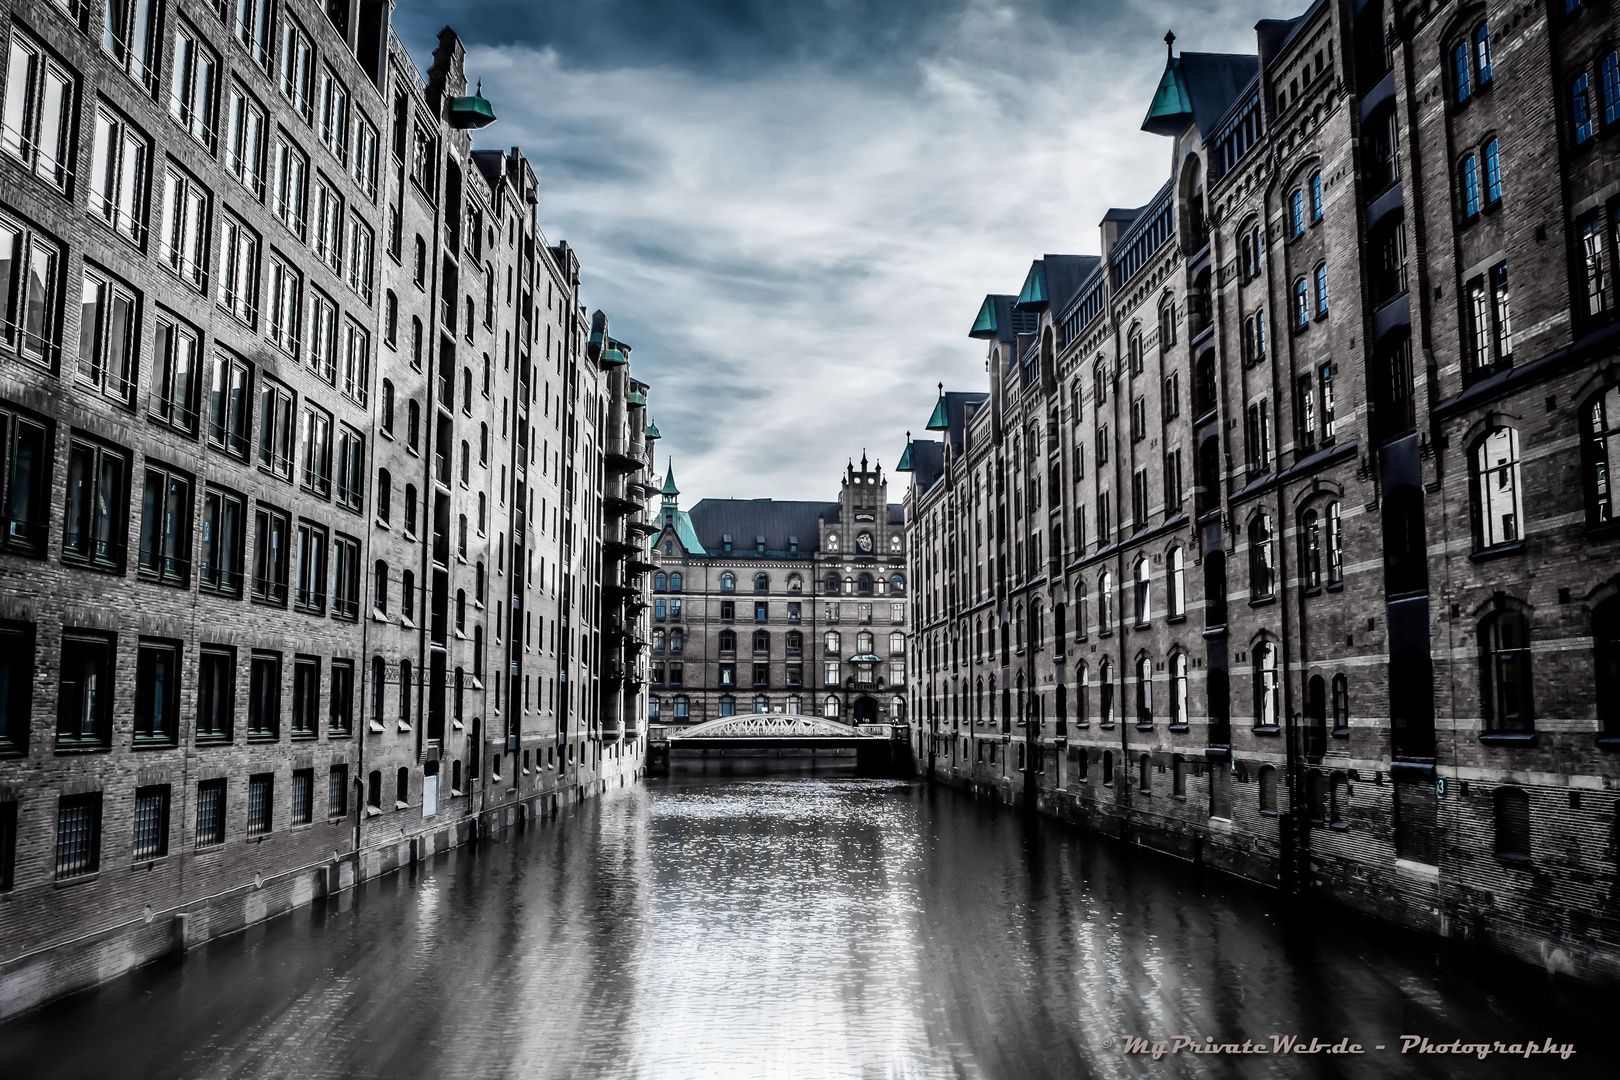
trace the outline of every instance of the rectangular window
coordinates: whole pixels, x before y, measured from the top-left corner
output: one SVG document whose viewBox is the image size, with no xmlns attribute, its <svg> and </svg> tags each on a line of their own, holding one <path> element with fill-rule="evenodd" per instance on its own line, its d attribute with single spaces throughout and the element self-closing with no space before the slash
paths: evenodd
<svg viewBox="0 0 1620 1080">
<path fill-rule="evenodd" d="M 136 788 L 132 857 L 137 861 L 165 857 L 168 851 L 170 800 L 170 785 L 164 784 Z"/>
<path fill-rule="evenodd" d="M 276 653 L 253 653 L 250 664 L 248 739 L 278 739 L 280 730 L 281 656 Z"/>
<path fill-rule="evenodd" d="M 333 586 L 332 613 L 335 618 L 353 620 L 358 618 L 360 581 L 359 541 L 339 535 L 333 542 Z"/>
<path fill-rule="evenodd" d="M 159 316 L 153 341 L 151 393 L 148 400 L 150 417 L 185 434 L 194 435 L 197 429 L 198 336 L 193 330 L 168 317 Z"/>
<path fill-rule="evenodd" d="M 217 59 L 194 29 L 183 22 L 178 22 L 175 29 L 172 62 L 170 113 L 198 142 L 212 151 L 215 123 L 214 113 L 215 87 L 219 68 Z"/>
<path fill-rule="evenodd" d="M 148 140 L 119 115 L 105 106 L 99 106 L 95 114 L 93 156 L 88 201 L 91 212 L 121 235 L 137 244 L 145 242 L 144 200 L 148 149 Z"/>
<path fill-rule="evenodd" d="M 265 835 L 272 831 L 274 812 L 274 774 L 266 773 L 249 775 L 248 802 L 247 835 L 251 837 Z"/>
<path fill-rule="evenodd" d="M 312 288 L 310 292 L 309 319 L 307 341 L 309 349 L 308 360 L 310 367 L 328 383 L 335 383 L 337 370 L 338 330 L 337 307 L 324 293 Z"/>
<path fill-rule="evenodd" d="M 286 605 L 289 582 L 289 544 L 290 520 L 285 513 L 260 504 L 256 513 L 255 562 L 254 566 L 253 599 L 279 605 Z"/>
<path fill-rule="evenodd" d="M 302 471 L 302 484 L 305 489 L 323 498 L 330 497 L 333 459 L 333 421 L 329 412 L 307 403 L 303 411 L 300 452 Z"/>
<path fill-rule="evenodd" d="M 94 444 L 74 440 L 71 444 L 65 496 L 63 558 L 121 572 L 124 566 L 127 507 L 127 457 L 122 453 Z"/>
<path fill-rule="evenodd" d="M 1323 445 L 1332 444 L 1336 439 L 1334 388 L 1335 365 L 1329 361 L 1321 365 L 1318 371 L 1318 383 L 1320 394 L 1321 421 L 1320 427 Z"/>
<path fill-rule="evenodd" d="M 274 152 L 273 198 L 272 203 L 275 216 L 301 240 L 305 237 L 306 204 L 307 158 L 299 149 L 292 136 L 282 130 L 277 130 Z"/>
<path fill-rule="evenodd" d="M 301 313 L 301 279 L 296 270 L 277 256 L 272 255 L 269 261 L 267 300 L 266 308 L 268 316 L 266 330 L 269 340 L 288 356 L 296 359 L 299 351 L 299 321 Z"/>
<path fill-rule="evenodd" d="M 257 296 L 259 273 L 259 238 L 233 215 L 222 215 L 220 238 L 220 268 L 218 294 L 219 304 L 248 326 L 256 325 L 258 309 Z"/>
<path fill-rule="evenodd" d="M 0 407 L 0 516 L 4 528 L 0 530 L 0 544 L 16 554 L 44 555 L 50 508 L 47 502 L 48 456 L 51 439 L 46 425 L 12 409 Z"/>
<path fill-rule="evenodd" d="M 1181 509 L 1184 497 L 1184 487 L 1182 453 L 1180 447 L 1167 452 L 1165 456 L 1165 472 L 1164 481 L 1167 512 Z"/>
<path fill-rule="evenodd" d="M 328 736 L 334 738 L 352 734 L 354 682 L 354 666 L 351 660 L 332 660 L 330 670 L 330 694 L 328 716 Z"/>
<path fill-rule="evenodd" d="M 249 444 L 247 429 L 250 415 L 251 371 L 246 363 L 222 351 L 216 351 L 210 366 L 208 409 L 209 413 L 208 439 L 211 445 L 239 458 L 247 458 Z"/>
<path fill-rule="evenodd" d="M 341 818 L 347 816 L 347 764 L 330 766 L 329 776 L 328 818 Z"/>
<path fill-rule="evenodd" d="M 127 404 L 133 403 L 136 373 L 136 344 L 138 333 L 138 303 L 132 290 L 107 276 L 87 267 L 82 286 L 78 375 L 80 379 L 110 397 Z"/>
<path fill-rule="evenodd" d="M 54 365 L 60 328 L 57 291 L 60 248 L 31 229 L 0 216 L 0 347 L 17 352 L 23 359 L 47 366 Z"/>
<path fill-rule="evenodd" d="M 234 17 L 233 34 L 259 66 L 268 70 L 270 64 L 269 49 L 270 0 L 234 0 Z"/>
<path fill-rule="evenodd" d="M 292 480 L 293 462 L 292 456 L 294 404 L 291 392 L 280 384 L 265 378 L 260 389 L 259 450 L 259 465 L 261 469 L 287 480 Z"/>
<path fill-rule="evenodd" d="M 421 123 L 415 123 L 413 127 L 410 160 L 410 177 L 421 190 L 431 196 L 434 189 L 434 172 L 435 152 L 432 138 Z"/>
<path fill-rule="evenodd" d="M 1489 273 L 1492 295 L 1496 357 L 1499 364 L 1506 366 L 1512 362 L 1512 331 L 1508 274 L 1505 262 L 1493 267 Z"/>
<path fill-rule="evenodd" d="M 347 162 L 348 125 L 349 119 L 349 98 L 347 89 L 331 69 L 324 66 L 321 71 L 319 129 L 323 144 L 341 162 Z"/>
<path fill-rule="evenodd" d="M 293 678 L 292 727 L 291 732 L 293 739 L 318 737 L 318 714 L 320 695 L 320 660 L 316 656 L 295 656 Z"/>
<path fill-rule="evenodd" d="M 33 626 L 27 623 L 0 621 L 0 755 L 26 752 L 29 743 L 33 697 L 35 648 Z M 0 850 L 0 860 L 5 856 Z"/>
<path fill-rule="evenodd" d="M 199 849 L 223 844 L 226 835 L 225 814 L 226 781 L 222 778 L 200 782 L 197 789 L 197 805 L 195 835 L 195 844 Z"/>
<path fill-rule="evenodd" d="M 323 614 L 325 610 L 326 586 L 326 546 L 327 534 L 325 528 L 308 521 L 300 521 L 297 534 L 298 566 L 294 605 L 297 609 L 316 614 Z"/>
<path fill-rule="evenodd" d="M 139 568 L 143 577 L 183 587 L 189 584 L 192 508 L 192 484 L 188 477 L 163 468 L 147 465 L 142 499 Z"/>
<path fill-rule="evenodd" d="M 240 496 L 210 487 L 204 494 L 200 584 L 203 589 L 239 597 L 242 590 L 242 549 L 245 522 L 244 501 Z"/>
<path fill-rule="evenodd" d="M 311 40 L 291 17 L 284 5 L 280 21 L 280 84 L 282 93 L 307 122 L 311 115 L 314 49 Z"/>
<path fill-rule="evenodd" d="M 1593 319 L 1602 316 L 1611 306 L 1608 256 L 1606 252 L 1606 232 L 1604 222 L 1601 215 L 1594 214 L 1582 220 L 1579 226 L 1584 269 L 1586 314 Z"/>
<path fill-rule="evenodd" d="M 61 649 L 61 676 L 58 694 L 57 748 L 104 748 L 110 746 L 112 705 L 115 691 L 114 672 L 115 642 L 111 635 L 69 630 L 64 632 Z"/>
<path fill-rule="evenodd" d="M 1163 415 L 1166 420 L 1174 419 L 1180 415 L 1179 377 L 1179 372 L 1175 372 L 1165 378 L 1163 386 Z"/>
<path fill-rule="evenodd" d="M 234 652 L 227 647 L 205 645 L 200 650 L 196 738 L 199 744 L 214 742 L 230 742 L 233 736 L 235 696 L 234 679 Z"/>
<path fill-rule="evenodd" d="M 311 239 L 312 248 L 316 255 L 335 273 L 341 275 L 343 271 L 343 231 L 344 213 L 342 201 L 336 190 L 324 178 L 317 178 L 315 184 L 314 207 L 314 234 Z"/>
<path fill-rule="evenodd" d="M 345 325 L 342 390 L 346 395 L 361 405 L 366 404 L 369 381 L 369 333 L 352 319 L 347 319 Z"/>
<path fill-rule="evenodd" d="M 379 139 L 377 129 L 367 120 L 360 118 L 356 124 L 352 176 L 369 198 L 375 199 L 377 195 Z"/>
<path fill-rule="evenodd" d="M 337 472 L 337 503 L 357 512 L 362 509 L 366 471 L 364 437 L 357 431 L 346 425 L 339 425 Z"/>
<path fill-rule="evenodd" d="M 350 216 L 347 240 L 347 279 L 351 288 L 368 304 L 372 301 L 372 271 L 374 240 L 374 231 L 357 216 Z"/>
<path fill-rule="evenodd" d="M 206 257 L 205 250 L 208 227 L 208 194 L 201 186 L 171 166 L 164 170 L 162 193 L 162 230 L 159 235 L 158 254 L 168 268 L 193 288 L 201 290 L 206 287 Z"/>
<path fill-rule="evenodd" d="M 102 41 L 103 49 L 133 78 L 149 89 L 155 85 L 157 78 L 156 34 L 158 26 L 157 0 L 107 0 Z"/>
<path fill-rule="evenodd" d="M 311 824 L 313 818 L 313 786 L 314 774 L 313 769 L 295 769 L 292 775 L 291 808 L 291 825 Z"/>
<path fill-rule="evenodd" d="M 72 133 L 74 109 L 74 81 L 67 69 L 54 61 L 30 39 L 15 31 L 11 36 L 3 112 L 0 116 L 0 147 L 25 163 L 39 178 L 64 191 L 72 168 Z"/>
<path fill-rule="evenodd" d="M 233 83 L 228 92 L 227 101 L 225 161 L 228 170 L 257 200 L 263 198 L 265 182 L 265 118 L 263 110 L 240 85 Z"/>
<path fill-rule="evenodd" d="M 174 642 L 143 639 L 139 643 L 137 661 L 134 728 L 135 743 L 172 745 L 178 736 L 180 645 Z"/>
<path fill-rule="evenodd" d="M 99 869 L 99 857 L 102 799 L 100 792 L 61 798 L 59 803 L 55 855 L 55 877 L 62 879 L 94 873 Z"/>
</svg>

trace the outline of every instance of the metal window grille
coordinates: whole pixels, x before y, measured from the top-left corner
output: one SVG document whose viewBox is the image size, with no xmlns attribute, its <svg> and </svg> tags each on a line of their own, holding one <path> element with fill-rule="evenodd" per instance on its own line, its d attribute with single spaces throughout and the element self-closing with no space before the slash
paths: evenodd
<svg viewBox="0 0 1620 1080">
<path fill-rule="evenodd" d="M 248 836 L 257 836 L 266 834 L 272 830 L 272 806 L 273 776 L 269 774 L 254 774 L 249 781 L 248 818 Z"/>
<path fill-rule="evenodd" d="M 100 795 L 63 798 L 59 811 L 56 847 L 56 877 L 63 878 L 96 872 L 98 866 Z"/>
<path fill-rule="evenodd" d="M 329 775 L 329 806 L 328 813 L 330 817 L 342 817 L 347 815 L 347 766 L 332 766 Z"/>
<path fill-rule="evenodd" d="M 291 810 L 293 824 L 309 824 L 313 819 L 313 769 L 296 770 L 292 777 Z"/>
<path fill-rule="evenodd" d="M 196 828 L 196 847 L 201 848 L 222 844 L 225 837 L 225 780 L 216 780 L 199 783 L 198 790 Z"/>
<path fill-rule="evenodd" d="M 133 858 L 137 860 L 156 858 L 167 855 L 167 845 L 169 817 L 169 789 L 166 785 L 137 789 L 134 822 Z"/>
</svg>

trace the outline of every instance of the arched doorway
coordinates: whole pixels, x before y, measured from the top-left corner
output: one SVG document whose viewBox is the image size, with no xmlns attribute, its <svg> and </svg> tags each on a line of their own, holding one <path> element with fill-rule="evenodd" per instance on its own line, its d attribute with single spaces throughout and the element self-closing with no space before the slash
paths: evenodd
<svg viewBox="0 0 1620 1080">
<path fill-rule="evenodd" d="M 858 724 L 876 723 L 878 719 L 878 705 L 874 698 L 867 696 L 861 696 L 855 700 L 852 714 L 854 722 Z"/>
</svg>

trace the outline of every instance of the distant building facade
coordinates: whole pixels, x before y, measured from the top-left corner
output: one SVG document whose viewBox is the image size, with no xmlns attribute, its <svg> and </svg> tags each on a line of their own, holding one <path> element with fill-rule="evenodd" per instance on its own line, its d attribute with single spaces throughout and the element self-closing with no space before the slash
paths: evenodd
<svg viewBox="0 0 1620 1080">
<path fill-rule="evenodd" d="M 389 26 L 389 4 L 251 0 L 220 11 L 130 0 L 101 7 L 17 0 L 1 18 L 8 43 L 0 148 L 0 496 L 7 510 L 0 562 L 0 1016 L 343 887 L 633 776 L 645 699 L 633 663 L 643 574 L 603 547 L 642 518 L 646 387 L 628 376 L 626 354 L 588 341 L 575 253 L 539 233 L 537 176 L 521 152 L 473 150 L 470 132 L 494 119 L 490 103 L 468 88 L 460 40 L 442 32 L 426 80 Z"/>
<path fill-rule="evenodd" d="M 1172 144 L 1173 174 L 1144 206 L 1104 217 L 1099 255 L 1037 258 L 1018 293 L 987 296 L 971 333 L 987 345 L 988 388 L 943 394 L 927 427 L 941 435 L 908 445 L 907 525 L 914 591 L 911 705 L 914 743 L 935 776 L 1041 805 L 1096 829 L 1592 979 L 1620 981 L 1620 917 L 1612 905 L 1620 840 L 1611 776 L 1620 735 L 1620 585 L 1611 469 L 1620 444 L 1620 368 L 1616 361 L 1614 146 L 1601 135 L 1620 122 L 1614 11 L 1589 5 L 1372 3 L 1313 5 L 1299 18 L 1260 22 L 1256 55 L 1171 54 L 1142 127 Z"/>
<path fill-rule="evenodd" d="M 888 503 L 887 480 L 880 465 L 870 466 L 864 457 L 846 468 L 837 502 L 705 499 L 682 511 L 671 465 L 666 472 L 659 523 L 652 547 L 649 722 L 686 724 L 746 713 L 814 714 L 848 723 L 900 723 L 905 714 L 907 595 L 905 536 L 900 505 Z"/>
</svg>

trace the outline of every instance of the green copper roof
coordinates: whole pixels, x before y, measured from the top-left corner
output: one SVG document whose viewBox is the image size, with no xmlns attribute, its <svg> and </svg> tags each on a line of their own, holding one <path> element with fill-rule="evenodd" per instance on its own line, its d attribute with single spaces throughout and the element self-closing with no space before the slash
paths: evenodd
<svg viewBox="0 0 1620 1080">
<path fill-rule="evenodd" d="M 633 406 L 645 406 L 646 402 L 645 396 L 638 391 L 632 391 L 627 397 L 628 403 Z"/>
<path fill-rule="evenodd" d="M 708 554 L 698 537 L 687 512 L 681 511 L 674 514 L 674 529 L 678 540 L 682 546 L 689 554 L 698 555 L 704 555 Z"/>
<path fill-rule="evenodd" d="M 1034 260 L 1016 302 L 1017 307 L 1022 310 L 1041 310 L 1049 304 L 1044 260 Z"/>
<path fill-rule="evenodd" d="M 617 366 L 627 364 L 627 359 L 619 349 L 613 348 L 609 348 L 602 351 L 598 362 L 605 366 Z"/>
<path fill-rule="evenodd" d="M 481 83 L 480 91 L 470 96 L 452 98 L 449 107 L 449 119 L 453 127 L 477 129 L 483 128 L 496 120 L 491 103 L 481 95 Z"/>
<path fill-rule="evenodd" d="M 649 422 L 644 431 L 644 438 L 651 440 L 655 440 L 662 437 L 655 423 Z"/>
<path fill-rule="evenodd" d="M 945 396 L 942 392 L 926 426 L 926 430 L 935 431 L 941 431 L 948 430 L 949 422 Z"/>
<path fill-rule="evenodd" d="M 909 438 L 905 448 L 895 471 L 906 472 L 914 471 L 912 444 Z"/>
<path fill-rule="evenodd" d="M 1183 129 L 1193 115 L 1192 101 L 1183 69 L 1181 58 L 1173 56 L 1169 58 L 1147 114 L 1141 126 L 1142 130 L 1160 135 L 1172 135 Z"/>
<path fill-rule="evenodd" d="M 997 334 L 998 329 L 994 298 L 987 295 L 982 304 L 972 328 L 969 333 L 970 338 L 983 339 L 993 339 Z"/>
<path fill-rule="evenodd" d="M 674 480 L 672 462 L 667 465 L 666 479 L 660 492 L 665 496 L 675 496 L 679 494 L 679 490 Z"/>
</svg>

